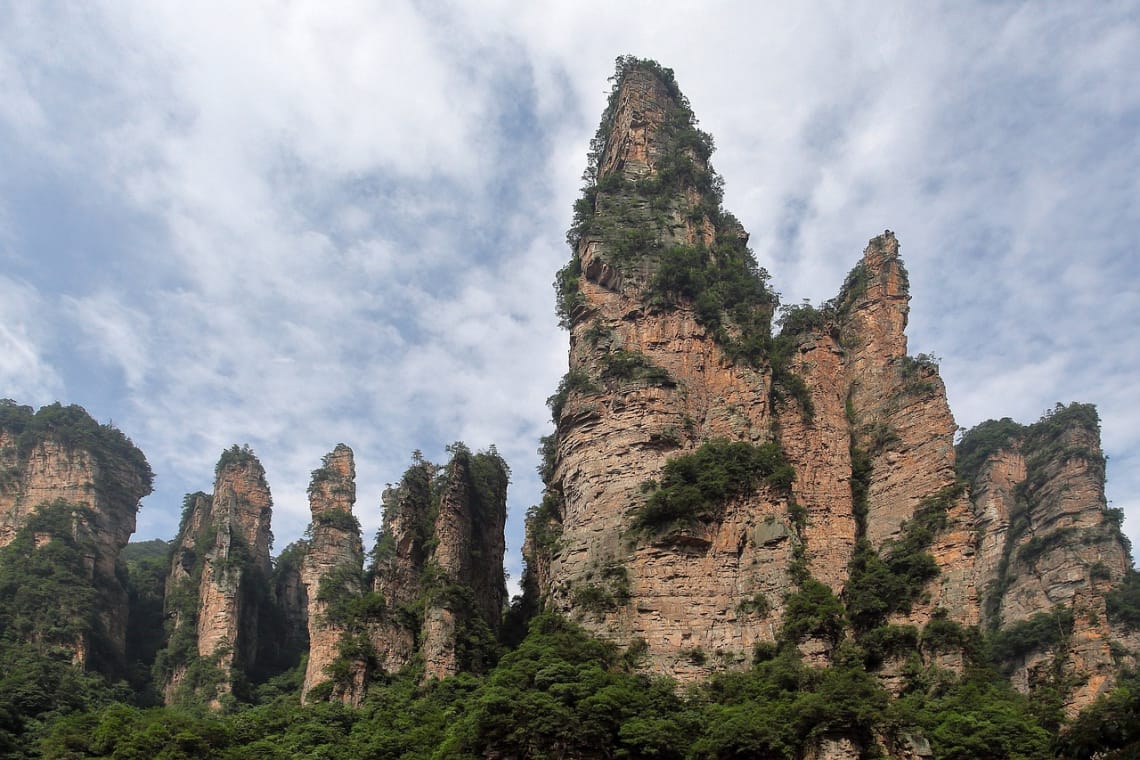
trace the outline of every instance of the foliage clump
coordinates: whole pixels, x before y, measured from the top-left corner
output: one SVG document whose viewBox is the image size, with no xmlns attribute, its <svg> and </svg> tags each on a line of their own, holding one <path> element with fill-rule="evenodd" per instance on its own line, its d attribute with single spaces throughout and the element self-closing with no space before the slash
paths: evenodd
<svg viewBox="0 0 1140 760">
<path fill-rule="evenodd" d="M 1134 568 L 1129 568 L 1121 582 L 1117 587 L 1105 594 L 1107 616 L 1110 621 L 1132 630 L 1140 630 L 1140 573 Z"/>
<path fill-rule="evenodd" d="M 583 394 L 595 393 L 600 389 L 584 370 L 571 368 L 561 380 L 555 393 L 547 399 L 547 404 L 551 411 L 553 421 L 557 427 L 561 418 L 562 412 L 571 394 L 575 392 Z"/>
<path fill-rule="evenodd" d="M 760 445 L 737 441 L 714 440 L 707 442 L 691 453 L 676 457 L 666 462 L 660 482 L 648 481 L 641 486 L 648 495 L 646 502 L 634 511 L 633 528 L 655 530 L 717 519 L 724 506 L 733 499 L 747 496 L 763 484 L 783 492 L 788 490 L 794 477 L 794 471 L 778 443 L 772 442 Z"/>
</svg>

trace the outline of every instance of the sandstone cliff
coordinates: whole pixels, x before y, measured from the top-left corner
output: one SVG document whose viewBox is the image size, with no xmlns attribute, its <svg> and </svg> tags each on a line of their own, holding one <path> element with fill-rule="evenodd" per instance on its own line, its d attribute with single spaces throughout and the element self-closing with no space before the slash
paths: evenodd
<svg viewBox="0 0 1140 760">
<path fill-rule="evenodd" d="M 983 623 L 999 632 L 998 642 L 1015 686 L 1024 691 L 1053 687 L 1064 692 L 1064 708 L 1070 716 L 1112 687 L 1122 662 L 1135 665 L 1140 639 L 1135 632 L 1115 624 L 1105 596 L 1121 586 L 1132 567 L 1120 528 L 1120 511 L 1108 509 L 1104 494 L 1105 458 L 1100 448 L 1099 421 L 1094 407 L 1083 404 L 1059 405 L 1034 425 L 1022 426 L 1007 419 L 985 423 L 966 434 L 959 445 L 960 471 L 970 483 L 978 526 L 977 583 L 984 590 Z"/>
<path fill-rule="evenodd" d="M 892 233 L 873 239 L 840 296 L 823 309 L 797 308 L 784 313 L 785 330 L 775 341 L 768 336 L 776 298 L 746 247 L 747 235 L 720 206 L 719 181 L 707 163 L 711 148 L 667 71 L 636 63 L 621 73 L 593 148 L 592 182 L 576 209 L 573 260 L 559 275 L 559 309 L 570 332 L 570 371 L 552 402 L 557 427 L 545 467 L 550 492 L 532 523 L 546 545 L 529 542 L 529 565 L 550 605 L 580 619 L 596 632 L 625 644 L 644 639 L 656 670 L 688 680 L 708 672 L 711 664 L 746 663 L 754 644 L 779 638 L 785 593 L 805 574 L 842 593 L 858 541 L 874 552 L 894 541 L 920 504 L 954 485 L 953 422 L 934 365 L 906 357 L 907 280 Z M 776 447 L 795 475 L 784 487 L 772 477 L 691 522 L 644 527 L 645 494 L 654 492 L 670 460 L 700 452 L 706 442 L 721 440 Z M 907 605 L 888 611 L 921 625 L 936 606 L 945 606 L 962 622 L 971 623 L 970 592 L 953 583 L 964 570 L 954 568 L 927 591 L 922 611 Z M 955 497 L 932 551 L 951 560 L 969 545 L 969 509 L 964 498 Z M 852 488 L 858 453 L 862 491 Z"/>
<path fill-rule="evenodd" d="M 795 644 L 812 664 L 826 665 L 842 641 L 856 641 L 888 689 L 904 689 L 903 664 L 916 655 L 924 664 L 962 669 L 971 627 L 985 623 L 1009 631 L 1006 643 L 1018 638 L 1017 624 L 1061 604 L 1077 619 L 1062 642 L 1020 653 L 1013 677 L 1018 684 L 1062 681 L 1070 713 L 1103 691 L 1115 666 L 1109 641 L 1126 641 L 1105 614 L 1105 593 L 1120 586 L 1130 559 L 1105 504 L 1097 435 L 1070 431 L 1068 444 L 1042 448 L 1036 433 L 1000 449 L 968 479 L 957 473 L 953 419 L 934 358 L 908 355 L 906 333 L 910 294 L 897 240 L 890 230 L 871 240 L 837 297 L 821 305 L 781 308 L 779 334 L 770 334 L 777 302 L 737 220 L 721 208 L 720 180 L 710 168 L 711 140 L 701 132 L 670 71 L 650 62 L 621 58 L 613 92 L 591 150 L 584 191 L 568 236 L 573 256 L 556 280 L 558 314 L 570 334 L 569 371 L 550 401 L 556 432 L 543 442 L 545 498 L 528 516 L 527 581 L 548 608 L 568 614 L 602 637 L 647 654 L 643 667 L 687 681 L 750 662 L 755 646 Z"/>
<path fill-rule="evenodd" d="M 314 479 L 312 535 L 304 573 L 310 601 L 309 611 L 311 650 L 305 688 L 307 699 L 336 699 L 349 704 L 360 704 L 371 680 L 378 672 L 394 672 L 410 665 L 422 665 L 426 678 L 443 678 L 461 671 L 485 672 L 494 661 L 497 649 L 495 637 L 507 598 L 502 567 L 508 469 L 496 452 L 471 453 L 463 444 L 455 444 L 449 464 L 438 468 L 417 455 L 398 485 L 385 491 L 383 523 L 367 578 L 363 572 L 358 529 L 344 519 L 344 502 L 338 502 Z"/>
<path fill-rule="evenodd" d="M 269 601 L 271 497 L 261 464 L 248 448 L 235 446 L 225 451 L 218 462 L 213 495 L 193 494 L 187 497 L 180 532 L 175 545 L 167 588 L 168 644 L 157 665 L 166 701 L 201 700 L 216 706 L 232 692 L 235 675 L 255 667 L 259 649 L 258 620 Z"/>
<path fill-rule="evenodd" d="M 71 646 L 74 661 L 121 674 L 124 667 L 128 600 L 121 578 L 119 554 L 133 532 L 140 499 L 151 491 L 153 476 L 142 453 L 117 428 L 96 423 L 81 407 L 52 404 L 33 413 L 32 408 L 6 400 L 0 403 L 0 548 L 9 546 L 40 511 L 66 512 L 66 520 L 54 522 L 67 533 L 58 535 L 46 526 L 37 530 L 33 546 L 38 549 L 54 539 L 65 540 L 83 554 L 85 578 L 81 580 L 94 594 L 83 609 L 42 611 L 56 618 L 69 612 L 85 620 L 93 615 L 96 624 L 78 626 Z"/>
</svg>

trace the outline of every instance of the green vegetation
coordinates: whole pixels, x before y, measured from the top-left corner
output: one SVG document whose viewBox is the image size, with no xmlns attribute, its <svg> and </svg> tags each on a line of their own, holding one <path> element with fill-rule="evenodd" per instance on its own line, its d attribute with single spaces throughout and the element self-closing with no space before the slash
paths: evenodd
<svg viewBox="0 0 1140 760">
<path fill-rule="evenodd" d="M 1129 568 L 1119 586 L 1105 595 L 1107 616 L 1111 622 L 1122 625 L 1131 630 L 1140 630 L 1140 573 L 1134 568 Z"/>
<path fill-rule="evenodd" d="M 597 386 L 585 371 L 571 368 L 561 380 L 555 393 L 546 402 L 551 411 L 552 419 L 557 427 L 561 417 L 562 411 L 571 393 L 576 392 L 583 394 L 595 393 L 599 390 Z"/>
<path fill-rule="evenodd" d="M 660 483 L 650 480 L 641 486 L 648 495 L 647 501 L 634 511 L 633 528 L 658 531 L 716 519 L 725 505 L 733 499 L 749 495 L 763 484 L 787 493 L 795 474 L 778 442 L 756 445 L 745 442 L 709 441 L 693 452 L 666 461 Z"/>
<path fill-rule="evenodd" d="M 351 498 L 355 498 L 354 487 L 349 483 L 343 482 L 341 477 L 331 465 L 331 460 L 336 452 L 323 455 L 322 466 L 312 471 L 310 483 L 307 492 L 311 499 L 322 484 L 332 481 L 342 481 L 332 488 L 333 493 L 339 495 L 346 491 L 350 494 Z"/>
<path fill-rule="evenodd" d="M 309 530 L 317 526 L 327 527 L 342 531 L 359 535 L 360 531 L 360 523 L 351 512 L 340 509 L 333 509 L 323 512 L 317 513 L 312 516 L 312 525 Z"/>
<path fill-rule="evenodd" d="M 667 371 L 655 365 L 641 352 L 620 350 L 603 355 L 603 377 L 621 382 L 634 382 L 657 386 L 672 387 L 675 383 Z"/>
<path fill-rule="evenodd" d="M 683 305 L 692 307 L 697 321 L 706 328 L 733 358 L 760 367 L 767 357 L 770 341 L 771 317 L 779 298 L 767 285 L 768 273 L 757 265 L 738 220 L 722 208 L 723 182 L 708 162 L 715 148 L 711 137 L 700 129 L 688 102 L 677 86 L 672 71 L 652 61 L 623 56 L 617 59 L 610 97 L 588 155 L 582 195 L 575 204 L 573 221 L 567 235 L 573 258 L 556 276 L 557 310 L 562 326 L 569 327 L 586 314 L 579 281 L 583 275 L 579 252 L 585 239 L 600 242 L 599 257 L 629 280 L 641 286 L 643 303 L 650 309 L 668 309 Z M 600 163 L 607 149 L 623 80 L 636 72 L 646 72 L 658 79 L 673 102 L 657 137 L 654 174 L 639 180 L 627 179 L 617 170 L 602 176 Z M 697 228 L 707 225 L 713 230 L 712 242 L 691 244 L 678 240 L 673 228 L 677 213 Z"/>
<path fill-rule="evenodd" d="M 1074 621 L 1073 614 L 1070 609 L 1060 606 L 1049 612 L 1038 612 L 1030 618 L 1014 624 L 994 633 L 989 642 L 993 660 L 1011 670 L 1016 661 L 1030 653 L 1051 650 L 1067 641 L 1071 635 Z"/>
<path fill-rule="evenodd" d="M 588 572 L 584 583 L 573 588 L 571 596 L 575 606 L 587 611 L 599 614 L 616 609 L 628 603 L 631 595 L 631 588 L 627 570 L 623 565 L 616 563 L 609 563 L 602 568 L 600 572 Z"/>
<path fill-rule="evenodd" d="M 1097 446 L 1099 439 L 1099 419 L 1094 405 L 1075 403 L 1065 405 L 1058 403 L 1033 425 L 1022 426 L 1007 418 L 983 422 L 965 434 L 956 447 L 958 473 L 960 478 L 975 489 L 983 466 L 990 456 L 1003 449 L 1020 451 L 1025 460 L 1027 476 L 1015 489 L 1005 544 L 996 579 L 985 591 L 983 602 L 986 616 L 994 629 L 1000 626 L 1001 600 L 1020 568 L 1033 568 L 1039 559 L 1057 548 L 1075 542 L 1092 543 L 1109 538 L 1128 544 L 1120 529 L 1120 515 L 1110 508 L 1104 511 L 1102 525 L 1094 529 L 1062 528 L 1035 533 L 1026 541 L 1027 532 L 1042 530 L 1035 526 L 1034 514 L 1042 499 L 1053 498 L 1046 486 L 1062 465 L 1073 459 L 1085 461 L 1094 477 L 1103 480 L 1105 459 Z"/>
<path fill-rule="evenodd" d="M 918 396 L 928 396 L 937 392 L 941 388 L 936 379 L 938 371 L 938 359 L 932 355 L 920 354 L 916 357 L 904 356 L 899 360 L 898 369 L 903 393 Z"/>
<path fill-rule="evenodd" d="M 821 638 L 834 645 L 839 641 L 846 627 L 846 613 L 843 605 L 827 585 L 809 577 L 800 582 L 797 590 L 785 598 L 784 622 L 780 637 L 783 642 L 795 644 L 809 637 Z"/>
<path fill-rule="evenodd" d="M 899 538 L 884 545 L 881 553 L 875 550 L 864 536 L 863 522 L 866 518 L 866 502 L 870 471 L 870 459 L 858 449 L 853 449 L 853 474 L 851 485 L 859 534 L 849 569 L 849 578 L 843 594 L 848 616 L 857 633 L 865 633 L 880 626 L 889 614 L 907 612 L 922 593 L 927 583 L 938 575 L 939 571 L 933 556 L 927 551 L 937 533 L 944 527 L 948 508 L 964 494 L 965 484 L 957 483 L 947 487 L 925 499 L 915 511 L 913 517 L 902 525 Z"/>
<path fill-rule="evenodd" d="M 999 420 L 988 420 L 981 423 L 966 433 L 956 446 L 957 473 L 960 478 L 970 484 L 971 488 L 976 488 L 976 480 L 981 468 L 989 457 L 998 451 L 1019 445 L 1024 435 L 1025 427 L 1007 417 Z"/>
<path fill-rule="evenodd" d="M 260 471 L 261 467 L 260 462 L 248 444 L 239 445 L 235 444 L 223 451 L 215 467 L 215 478 L 219 477 L 225 469 L 254 466 Z M 260 482 L 264 485 L 264 473 Z"/>
<path fill-rule="evenodd" d="M 111 424 L 98 424 L 81 405 L 64 406 L 57 402 L 42 407 L 33 413 L 32 407 L 19 405 L 10 399 L 0 399 L 0 426 L 16 439 L 17 456 L 21 462 L 25 461 L 35 447 L 49 439 L 57 441 L 66 448 L 75 451 L 81 450 L 89 452 L 98 466 L 98 479 L 93 486 L 110 501 L 137 504 L 138 500 L 153 491 L 153 474 L 143 454 L 126 435 Z M 137 485 L 115 473 L 127 472 L 137 480 Z"/>
<path fill-rule="evenodd" d="M 559 497 L 556 493 L 548 491 L 544 496 L 541 504 L 531 507 L 528 511 L 526 517 L 526 532 L 535 547 L 551 552 L 556 551 L 561 534 L 561 505 Z"/>
<path fill-rule="evenodd" d="M 460 488 L 467 496 L 475 529 L 494 529 L 494 516 L 505 502 L 510 470 L 492 445 L 488 451 L 475 453 L 458 441 L 447 448 L 452 458 L 446 467 L 438 467 L 425 460 L 420 452 L 413 453 L 413 462 L 396 487 L 386 490 L 383 497 L 385 508 L 384 521 L 372 554 L 372 567 L 366 575 L 350 568 L 342 568 L 322 580 L 318 597 L 329 604 L 325 618 L 343 628 L 340 657 L 332 666 L 331 679 L 343 686 L 354 669 L 363 665 L 368 680 L 383 677 L 368 638 L 369 626 L 378 621 L 407 630 L 414 637 L 418 637 L 429 610 L 445 608 L 454 614 L 456 627 L 456 656 L 461 670 L 484 674 L 497 660 L 501 650 L 491 628 L 500 621 L 488 619 L 478 603 L 470 584 L 494 579 L 450 578 L 431 557 L 439 542 L 434 529 L 444 495 Z M 397 519 L 409 541 L 401 558 L 411 566 L 422 569 L 418 576 L 401 578 L 419 589 L 414 599 L 388 605 L 380 593 L 370 591 L 377 576 L 385 573 L 398 558 L 393 526 Z M 496 582 L 506 585 L 501 577 Z"/>
</svg>

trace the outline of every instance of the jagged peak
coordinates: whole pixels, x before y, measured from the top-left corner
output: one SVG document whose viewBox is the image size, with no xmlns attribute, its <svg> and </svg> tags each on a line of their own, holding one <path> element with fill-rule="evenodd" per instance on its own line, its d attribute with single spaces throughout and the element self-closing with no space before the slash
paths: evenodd
<svg viewBox="0 0 1140 760">
<path fill-rule="evenodd" d="M 351 512 L 356 499 L 355 472 L 354 455 L 352 449 L 340 442 L 332 451 L 323 457 L 321 467 L 312 471 L 308 492 L 312 514 L 336 509 Z"/>
</svg>

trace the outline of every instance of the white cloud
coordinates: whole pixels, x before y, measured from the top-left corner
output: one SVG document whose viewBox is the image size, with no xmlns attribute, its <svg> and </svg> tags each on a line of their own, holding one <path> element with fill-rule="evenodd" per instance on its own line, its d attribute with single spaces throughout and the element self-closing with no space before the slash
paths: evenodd
<svg viewBox="0 0 1140 760">
<path fill-rule="evenodd" d="M 83 298 L 63 297 L 64 308 L 71 312 L 75 331 L 84 335 L 88 341 L 81 343 L 77 342 L 77 347 L 115 365 L 122 371 L 128 389 L 133 392 L 140 391 L 148 372 L 152 348 L 148 334 L 148 319 L 142 312 L 122 304 L 114 294 L 102 292 L 92 296 Z"/>
<path fill-rule="evenodd" d="M 56 400 L 63 390 L 63 383 L 54 366 L 43 353 L 42 344 L 46 327 L 40 320 L 45 311 L 43 299 L 35 289 L 0 275 L 0 396 L 13 399 L 21 403 L 41 405 Z"/>
</svg>

